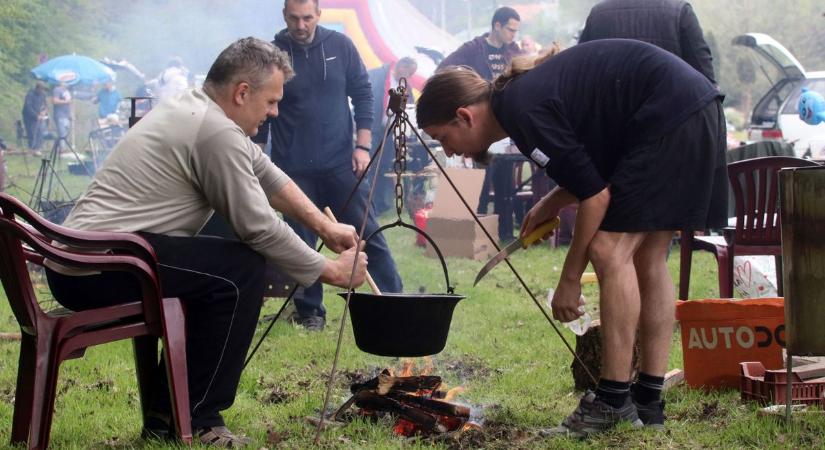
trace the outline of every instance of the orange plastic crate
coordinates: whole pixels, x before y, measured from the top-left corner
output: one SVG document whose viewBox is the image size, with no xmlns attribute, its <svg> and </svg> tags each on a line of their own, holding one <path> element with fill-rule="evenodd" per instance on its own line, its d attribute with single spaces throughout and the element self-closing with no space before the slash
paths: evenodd
<svg viewBox="0 0 825 450">
<path fill-rule="evenodd" d="M 763 364 L 759 362 L 740 362 L 741 373 L 740 384 L 741 399 L 749 401 L 756 401 L 763 404 L 786 404 L 787 382 L 787 373 L 785 369 L 775 370 L 766 370 Z M 825 378 L 820 378 L 802 381 L 796 373 L 792 373 L 792 396 L 794 404 L 800 404 L 824 406 L 823 393 L 825 393 Z"/>
</svg>

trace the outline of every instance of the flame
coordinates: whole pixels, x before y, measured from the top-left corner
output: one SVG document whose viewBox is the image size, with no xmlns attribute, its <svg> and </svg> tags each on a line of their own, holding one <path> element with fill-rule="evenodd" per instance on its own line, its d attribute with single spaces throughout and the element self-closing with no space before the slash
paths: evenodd
<svg viewBox="0 0 825 450">
<path fill-rule="evenodd" d="M 477 423 L 467 421 L 463 426 L 461 430 L 461 432 L 465 432 L 473 430 L 479 431 L 482 430 L 482 426 Z"/>
<path fill-rule="evenodd" d="M 423 358 L 424 367 L 420 370 L 420 375 L 425 376 L 431 375 L 433 373 L 434 367 L 434 363 L 432 358 L 428 356 Z"/>
<path fill-rule="evenodd" d="M 462 393 L 466 390 L 464 387 L 459 386 L 448 390 L 446 394 L 442 400 L 446 402 L 450 402 L 451 401 L 458 395 Z"/>
<path fill-rule="evenodd" d="M 402 367 L 399 372 L 398 377 L 408 377 L 412 376 L 414 372 L 414 368 L 416 368 L 416 362 L 412 359 L 403 359 L 402 362 Z"/>
</svg>

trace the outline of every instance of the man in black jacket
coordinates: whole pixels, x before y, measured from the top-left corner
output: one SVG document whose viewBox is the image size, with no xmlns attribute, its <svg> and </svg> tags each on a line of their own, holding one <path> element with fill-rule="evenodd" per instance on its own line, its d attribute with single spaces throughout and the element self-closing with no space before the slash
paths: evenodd
<svg viewBox="0 0 825 450">
<path fill-rule="evenodd" d="M 702 29 L 689 2 L 678 0 L 604 0 L 592 8 L 580 37 L 579 43 L 600 39 L 619 38 L 635 39 L 645 41 L 664 49 L 680 57 L 716 85 L 710 49 L 703 36 Z"/>
<path fill-rule="evenodd" d="M 521 52 L 514 41 L 520 26 L 520 16 L 512 7 L 499 7 L 495 12 L 492 19 L 490 31 L 467 42 L 445 58 L 438 66 L 438 70 L 450 66 L 466 66 L 470 67 L 483 78 L 487 80 L 492 80 L 503 72 L 514 56 Z"/>
<path fill-rule="evenodd" d="M 283 13 L 287 28 L 277 34 L 273 43 L 289 55 L 296 76 L 284 85 L 284 96 L 279 105 L 282 114 L 261 128 L 253 142 L 266 144 L 267 135 L 271 134 L 271 156 L 274 163 L 285 172 L 319 208 L 329 207 L 340 222 L 354 225 L 359 231 L 366 212 L 367 220 L 364 236 L 368 236 L 379 227 L 367 202 L 369 185 L 363 182 L 346 205 L 347 200 L 370 161 L 371 131 L 373 120 L 373 94 L 367 71 L 352 41 L 341 33 L 318 26 L 321 13 L 317 0 L 285 0 Z M 368 241 L 365 250 L 371 264 L 371 274 L 381 292 L 401 292 L 402 284 L 384 237 L 380 233 Z M 325 324 L 322 284 L 316 283 L 295 295 L 296 321 L 308 330 L 321 331 Z M 315 247 L 317 235 L 301 224 L 287 218 L 287 222 L 310 247 Z M 350 111 L 350 99 L 353 105 L 356 140 L 353 144 L 353 115 Z"/>
<path fill-rule="evenodd" d="M 43 142 L 43 127 L 40 122 L 47 120 L 47 112 L 46 93 L 45 86 L 42 82 L 38 81 L 34 87 L 30 88 L 25 97 L 22 115 L 27 137 L 28 148 L 36 156 L 40 156 L 40 152 Z"/>
</svg>

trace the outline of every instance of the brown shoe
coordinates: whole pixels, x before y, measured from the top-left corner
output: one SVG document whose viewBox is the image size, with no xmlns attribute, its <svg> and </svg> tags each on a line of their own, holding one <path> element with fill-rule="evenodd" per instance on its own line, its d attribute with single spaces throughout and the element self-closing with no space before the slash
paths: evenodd
<svg viewBox="0 0 825 450">
<path fill-rule="evenodd" d="M 225 426 L 215 426 L 200 429 L 196 431 L 196 437 L 201 444 L 223 448 L 241 448 L 251 444 L 251 439 L 242 435 L 235 435 Z"/>
</svg>

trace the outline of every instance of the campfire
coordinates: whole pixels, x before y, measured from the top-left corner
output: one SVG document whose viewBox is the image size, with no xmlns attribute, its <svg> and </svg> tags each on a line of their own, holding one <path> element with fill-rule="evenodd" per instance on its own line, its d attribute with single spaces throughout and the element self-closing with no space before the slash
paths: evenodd
<svg viewBox="0 0 825 450">
<path fill-rule="evenodd" d="M 340 421 L 346 411 L 355 406 L 357 416 L 376 419 L 388 416 L 394 420 L 393 430 L 396 435 L 408 437 L 417 435 L 430 436 L 457 433 L 470 429 L 479 429 L 479 425 L 471 420 L 471 407 L 451 402 L 464 388 L 458 387 L 446 390 L 443 385 L 441 377 L 432 375 L 412 375 L 413 361 L 407 361 L 397 375 L 391 369 L 385 369 L 377 376 L 365 382 L 354 383 L 349 387 L 352 395 L 333 415 L 334 420 Z M 432 363 L 428 361 L 424 373 L 428 373 Z"/>
</svg>

